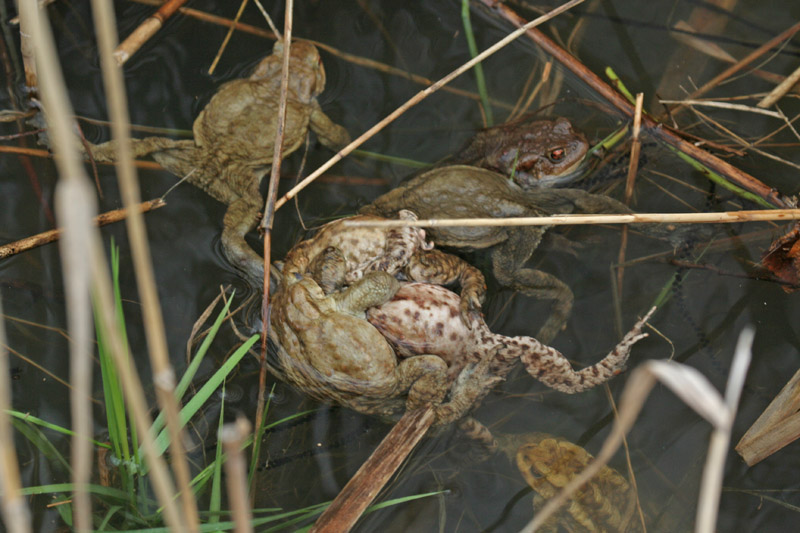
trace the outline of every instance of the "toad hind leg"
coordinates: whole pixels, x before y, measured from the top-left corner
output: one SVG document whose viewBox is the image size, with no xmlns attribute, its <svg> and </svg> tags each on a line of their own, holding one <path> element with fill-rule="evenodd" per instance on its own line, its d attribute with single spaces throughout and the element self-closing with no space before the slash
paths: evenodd
<svg viewBox="0 0 800 533">
<path fill-rule="evenodd" d="M 558 351 L 548 346 L 543 345 L 534 339 L 525 339 L 532 341 L 532 346 L 524 347 L 520 358 L 528 373 L 550 387 L 565 393 L 574 393 L 581 392 L 603 383 L 624 370 L 632 345 L 648 336 L 640 330 L 657 308 L 653 307 L 643 318 L 639 320 L 608 355 L 596 364 L 578 371 L 573 370 L 568 360 Z"/>
</svg>

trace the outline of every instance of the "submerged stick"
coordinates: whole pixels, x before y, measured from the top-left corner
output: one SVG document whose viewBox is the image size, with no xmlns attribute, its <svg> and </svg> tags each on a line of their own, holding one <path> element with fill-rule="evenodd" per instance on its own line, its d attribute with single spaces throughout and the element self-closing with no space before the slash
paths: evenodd
<svg viewBox="0 0 800 533">
<path fill-rule="evenodd" d="M 0 246 L 0 260 L 5 258 L 55 241 L 59 239 L 63 231 L 61 227 L 24 238 L 17 241 Z M 126 218 L 128 213 L 127 209 L 123 208 L 110 211 L 100 214 L 94 218 L 95 225 L 102 226 L 122 220 Z M 140 203 L 138 206 L 139 212 L 147 212 L 161 207 L 167 204 L 160 198 Z"/>
<path fill-rule="evenodd" d="M 405 413 L 367 460 L 339 493 L 332 503 L 318 519 L 310 531 L 314 533 L 329 531 L 345 532 L 350 530 L 358 519 L 432 425 L 435 417 L 433 408 L 429 407 Z"/>
<path fill-rule="evenodd" d="M 343 221 L 344 226 L 349 227 L 465 227 L 488 226 L 544 226 L 610 224 L 653 223 L 731 223 L 753 221 L 792 220 L 800 219 L 800 209 L 776 209 L 774 210 L 762 210 L 698 213 L 644 213 L 622 214 L 575 214 L 534 217 L 500 218 L 429 219 L 407 220 Z"/>
</svg>

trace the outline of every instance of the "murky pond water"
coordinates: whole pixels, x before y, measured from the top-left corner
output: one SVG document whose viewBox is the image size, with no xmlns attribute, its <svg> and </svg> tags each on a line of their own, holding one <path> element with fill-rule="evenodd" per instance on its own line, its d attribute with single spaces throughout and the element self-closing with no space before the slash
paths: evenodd
<svg viewBox="0 0 800 533">
<path fill-rule="evenodd" d="M 557 275 L 575 292 L 575 307 L 566 328 L 552 343 L 581 367 L 592 363 L 606 353 L 676 274 L 681 277 L 651 323 L 658 330 L 634 347 L 629 368 L 649 359 L 673 358 L 696 368 L 722 390 L 738 333 L 748 323 L 757 327 L 753 358 L 732 438 L 737 441 L 798 367 L 800 304 L 777 285 L 746 277 L 781 227 L 761 222 L 721 228 L 715 238 L 726 243 L 706 252 L 701 261 L 714 270 L 676 270 L 670 245 L 634 235 L 629 240 L 620 307 L 622 322 L 615 322 L 615 280 L 620 238 L 618 227 L 577 228 L 558 232 L 581 246 L 575 255 L 556 249 L 540 250 L 534 258 L 536 267 Z M 295 9 L 294 35 L 313 39 L 341 53 L 322 52 L 329 83 L 320 100 L 324 111 L 356 137 L 423 87 L 403 77 L 350 60 L 344 54 L 364 57 L 435 80 L 469 59 L 458 2 L 372 2 L 299 2 Z M 532 518 L 531 493 L 517 469 L 502 456 L 474 463 L 458 432 L 450 429 L 425 440 L 379 500 L 444 489 L 444 494 L 378 511 L 359 521 L 359 531 L 516 531 Z M 652 97 L 679 98 L 727 66 L 684 48 L 666 28 L 688 18 L 699 2 L 650 2 L 642 12 L 634 0 L 591 1 L 546 27 L 597 74 L 610 65 L 633 92 L 644 92 L 646 105 L 657 114 Z M 388 425 L 353 412 L 312 402 L 277 382 L 269 416 L 273 421 L 305 408 L 314 413 L 268 434 L 257 505 L 291 509 L 332 499 L 388 431 Z M 213 75 L 206 73 L 227 29 L 179 14 L 124 67 L 131 117 L 135 124 L 186 130 L 222 81 L 244 76 L 272 47 L 272 40 L 236 32 Z M 0 279 L 13 365 L 13 408 L 68 427 L 68 346 L 61 332 L 65 326 L 64 295 L 57 247 L 51 244 L 0 262 Z M 169 194 L 167 206 L 146 217 L 172 361 L 179 373 L 186 367 L 185 344 L 194 322 L 222 285 L 232 284 L 240 295 L 248 290 L 222 256 L 219 237 L 224 206 L 186 184 Z M 684 531 L 691 528 L 710 427 L 664 387 L 656 387 L 628 438 L 631 463 L 650 531 Z M 604 387 L 570 397 L 548 389 L 519 372 L 492 392 L 474 415 L 494 431 L 510 433 L 537 431 L 556 434 L 597 452 L 614 416 Z M 782 531 L 797 520 L 800 463 L 795 443 L 751 469 L 731 450 L 726 465 L 719 531 Z M 299 219 L 309 226 L 356 210 L 413 173 L 412 167 L 351 155 L 277 213 L 274 251 L 279 258 L 304 234 Z M 363 146 L 364 150 L 431 163 L 453 153 L 483 123 L 479 103 L 472 97 L 442 90 L 416 106 Z M 732 210 L 755 207 L 710 184 L 651 138 L 647 137 L 633 205 L 640 211 Z M 49 229 L 56 174 L 51 159 L 4 154 L 0 159 L 0 240 L 9 241 Z M 50 8 L 72 102 L 78 115 L 99 119 L 108 117 L 87 6 L 75 3 Z M 557 66 L 530 109 L 548 106 L 542 116 L 566 115 L 592 139 L 605 137 L 620 121 L 592 90 Z M 496 121 L 501 122 L 541 77 L 543 61 L 524 37 L 483 63 Z M 769 2 L 739 1 L 715 43 L 740 58 L 800 17 L 800 6 L 791 1 Z M 507 334 L 534 334 L 548 307 L 493 285 L 484 312 L 493 330 Z M 752 142 L 776 130 L 781 122 L 764 116 L 706 109 L 720 127 L 691 112 L 678 116 L 679 125 L 713 141 L 728 143 L 723 127 Z M 123 287 L 130 339 L 142 375 L 149 373 L 128 244 L 122 224 L 102 229 L 106 243 L 113 237 L 121 246 Z M 797 194 L 797 169 L 752 152 L 729 161 L 785 194 Z M 64 481 L 69 478 L 19 436 L 17 442 L 26 486 Z M 257 391 L 256 362 L 246 359 L 230 385 L 244 394 L 229 409 L 253 417 Z M 471 16 L 480 50 L 500 39 L 510 28 L 475 8 Z M 785 75 L 796 67 L 800 47 L 795 38 L 757 67 Z M 140 170 L 143 199 L 160 196 L 176 181 L 167 171 Z M 115 2 L 121 35 L 127 35 L 153 8 L 130 2 Z M 714 96 L 749 95 L 770 90 L 772 86 L 748 74 L 718 89 Z M 797 139 L 785 129 L 760 148 L 797 164 Z M 113 171 L 100 166 L 101 211 L 120 205 Z M 50 531 L 59 520 L 44 496 L 31 499 L 37 530 Z M 191 8 L 233 18 L 237 6 L 196 0 Z M 314 169 L 332 154 L 312 142 L 304 169 Z M 230 332 L 217 341 L 213 359 L 220 363 L 236 339 Z M 12 109 L 11 86 L 19 99 L 18 79 L 5 79 L 1 108 Z M 475 77 L 467 72 L 451 86 L 475 95 Z M 84 135 L 96 142 L 109 136 L 105 128 L 84 124 Z M 258 10 L 249 5 L 242 21 L 265 28 Z M 302 161 L 299 152 L 284 162 L 284 176 L 296 173 Z M 796 98 L 787 97 L 778 104 L 788 117 L 797 114 Z M 609 383 L 610 395 L 617 398 L 627 379 L 627 373 Z M 600 185 L 619 198 L 623 186 L 619 178 Z M 264 4 L 276 21 L 283 20 L 281 2 Z M 619 452 L 611 464 L 625 473 L 627 459 Z M 520 2 L 515 7 L 526 19 L 536 16 Z M 52 436 L 64 454 L 69 441 Z M 97 407 L 97 432 L 102 432 L 104 418 Z"/>
</svg>

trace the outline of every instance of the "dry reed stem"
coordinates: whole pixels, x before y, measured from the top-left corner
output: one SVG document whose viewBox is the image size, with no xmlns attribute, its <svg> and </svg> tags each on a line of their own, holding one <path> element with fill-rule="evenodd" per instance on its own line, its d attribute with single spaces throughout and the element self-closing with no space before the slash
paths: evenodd
<svg viewBox="0 0 800 533">
<path fill-rule="evenodd" d="M 746 328 L 740 335 L 726 388 L 725 399 L 720 395 L 700 372 L 689 366 L 667 360 L 650 360 L 635 368 L 628 379 L 619 402 L 619 415 L 615 420 L 611 432 L 594 460 L 578 475 L 571 479 L 557 495 L 549 500 L 522 531 L 526 533 L 535 531 L 565 503 L 573 493 L 589 481 L 608 462 L 619 447 L 623 437 L 631 428 L 655 384 L 660 381 L 684 402 L 713 425 L 713 431 L 699 496 L 695 531 L 699 533 L 712 533 L 717 513 L 722 471 L 726 454 L 727 443 L 724 439 L 729 438 L 740 393 L 751 357 L 750 347 L 754 333 L 752 328 Z"/>
<path fill-rule="evenodd" d="M 11 407 L 11 385 L 7 369 L 10 369 L 6 339 L 5 324 L 3 319 L 2 300 L 0 297 L 0 485 L 2 489 L 0 493 L 0 507 L 5 525 L 7 530 L 16 533 L 27 533 L 31 532 L 30 519 L 30 513 L 25 498 L 18 493 L 22 487 L 18 461 L 15 449 L 12 427 L 7 412 Z"/>
<path fill-rule="evenodd" d="M 476 64 L 482 61 L 518 38 L 527 31 L 543 23 L 583 2 L 585 0 L 570 0 L 570 1 L 523 25 L 475 57 L 414 96 L 386 117 L 350 143 L 308 176 L 276 202 L 275 208 L 278 209 L 327 170 L 400 116 L 406 111 L 463 73 L 469 70 Z"/>
<path fill-rule="evenodd" d="M 216 56 L 213 60 L 211 65 L 208 70 L 209 75 L 213 74 L 219 61 L 231 38 L 237 24 L 247 4 L 248 0 L 242 0 L 233 22 L 224 38 Z"/>
<path fill-rule="evenodd" d="M 699 96 L 707 92 L 734 74 L 738 72 L 782 42 L 789 39 L 800 30 L 800 22 L 797 22 L 759 47 L 736 63 L 732 65 L 687 96 L 687 99 L 695 99 Z M 671 108 L 668 112 L 673 115 L 683 108 L 679 104 L 677 107 Z"/>
<path fill-rule="evenodd" d="M 174 14 L 180 6 L 186 3 L 186 0 L 166 0 L 157 11 L 142 22 L 114 51 L 114 56 L 119 66 L 121 66 L 137 51 L 163 26 L 164 22 Z"/>
<path fill-rule="evenodd" d="M 773 205 L 782 208 L 792 207 L 792 202 L 778 194 L 775 190 L 743 171 L 723 160 L 688 142 L 646 114 L 642 119 L 643 124 L 653 136 L 740 187 L 762 198 Z M 623 96 L 578 60 L 538 30 L 530 29 L 527 33 L 529 38 L 545 51 L 553 56 L 575 75 L 590 86 L 611 105 L 626 116 L 632 117 L 635 109 Z M 523 20 L 511 9 L 506 4 L 496 3 L 492 0 L 481 0 L 484 4 L 494 9 L 514 25 L 521 26 Z M 800 30 L 800 22 L 796 27 Z"/>
<path fill-rule="evenodd" d="M 71 442 L 71 454 L 74 528 L 78 531 L 89 531 L 91 527 L 91 500 L 86 487 L 91 479 L 92 457 L 92 407 L 87 398 L 91 393 L 92 360 L 91 335 L 92 331 L 90 294 L 91 272 L 85 260 L 91 248 L 90 236 L 91 217 L 96 211 L 95 199 L 77 155 L 69 146 L 70 136 L 68 117 L 69 104 L 49 26 L 44 15 L 35 2 L 22 2 L 19 6 L 21 23 L 27 27 L 33 45 L 38 74 L 42 83 L 40 88 L 42 100 L 53 135 L 53 141 L 60 178 L 56 186 L 55 198 L 57 219 L 65 234 L 60 244 L 63 271 L 67 321 L 72 341 L 69 346 L 70 362 L 70 379 L 74 388 L 70 390 L 70 411 L 74 433 Z"/>
<path fill-rule="evenodd" d="M 115 316 L 110 279 L 98 230 L 91 225 L 91 214 L 96 211 L 92 192 L 78 155 L 73 148 L 70 118 L 71 106 L 66 96 L 67 92 L 56 57 L 52 36 L 34 2 L 21 2 L 20 7 L 21 18 L 26 19 L 38 41 L 36 48 L 37 61 L 45 81 L 42 92 L 45 108 L 51 110 L 47 116 L 56 153 L 56 160 L 61 178 L 58 187 L 67 191 L 56 193 L 64 198 L 65 218 L 71 226 L 64 226 L 67 236 L 76 233 L 73 239 L 84 246 L 79 266 L 90 270 L 82 276 L 90 277 L 98 306 L 98 316 L 108 334 L 111 355 L 123 380 L 123 391 L 141 436 L 146 458 L 151 469 L 151 479 L 157 497 L 163 506 L 166 524 L 182 532 L 179 515 L 171 498 L 175 491 L 162 458 L 156 454 L 152 439 L 148 433 L 150 422 L 147 416 L 147 407 L 138 377 L 127 358 Z M 84 508 L 76 508 L 76 529 L 91 527 L 91 522 L 85 522 L 85 503 L 80 503 Z M 92 435 L 76 433 L 77 448 Z M 78 493 L 84 492 L 85 483 L 76 480 L 75 485 Z M 65 284 L 69 293 L 77 290 L 68 279 Z M 86 309 L 78 308 L 75 313 L 89 314 L 88 304 Z M 91 427 L 91 419 L 76 423 Z M 75 320 L 71 307 L 68 313 L 69 321 Z M 81 394 L 87 396 L 90 391 L 82 389 Z M 73 351 L 77 341 L 73 334 Z M 91 465 L 91 448 L 87 463 Z M 70 403 L 81 404 L 77 398 Z M 72 464 L 76 472 L 80 466 Z M 83 496 L 79 495 L 76 507 Z M 73 267 L 65 264 L 65 270 Z M 67 256 L 64 261 L 72 260 Z"/>
<path fill-rule="evenodd" d="M 59 239 L 62 232 L 62 229 L 54 229 L 31 236 L 0 246 L 0 260 L 4 259 L 8 257 L 55 241 Z M 123 208 L 106 212 L 96 216 L 93 220 L 94 225 L 101 226 L 117 222 L 127 217 L 127 210 Z M 167 204 L 160 198 L 140 203 L 137 208 L 141 212 L 145 212 L 159 208 Z"/>
<path fill-rule="evenodd" d="M 800 79 L 800 66 L 779 84 L 763 99 L 756 105 L 760 108 L 767 108 L 772 107 L 775 103 L 789 92 L 795 84 L 797 84 Z"/>
<path fill-rule="evenodd" d="M 642 110 L 643 106 L 643 93 L 637 93 L 636 98 L 635 111 L 632 132 L 630 159 L 624 194 L 624 204 L 629 205 L 632 198 L 638 166 L 639 157 L 641 145 L 640 139 Z M 622 291 L 624 276 L 624 267 L 626 252 L 628 237 L 628 226 L 623 226 L 622 230 L 621 239 L 617 262 L 620 266 L 617 271 L 617 297 L 620 302 L 622 299 Z"/>
<path fill-rule="evenodd" d="M 141 202 L 137 177 L 132 161 L 128 111 L 122 73 L 113 56 L 117 43 L 117 31 L 112 5 L 105 0 L 92 0 L 92 8 L 112 128 L 112 137 L 118 142 L 118 152 L 115 158 L 119 184 L 123 203 L 130 213 L 126 223 L 131 245 L 133 265 L 141 301 L 144 326 L 158 403 L 164 413 L 170 440 L 171 461 L 181 496 L 182 512 L 182 525 L 192 532 L 198 530 L 200 525 L 196 501 L 190 487 L 191 477 L 184 449 L 184 436 L 180 421 L 179 406 L 174 394 L 175 384 L 175 375 L 170 362 L 162 313 L 158 296 L 152 262 L 143 215 L 133 208 Z"/>
<path fill-rule="evenodd" d="M 724 102 L 708 100 L 687 99 L 681 100 L 665 100 L 663 99 L 658 101 L 662 104 L 679 104 L 682 106 L 699 106 L 712 107 L 737 111 L 741 111 L 765 115 L 782 120 L 785 119 L 784 115 L 778 112 L 740 104 L 735 104 Z"/>
<path fill-rule="evenodd" d="M 330 505 L 320 516 L 309 533 L 338 532 L 345 532 L 350 530 L 367 507 L 373 500 L 428 430 L 433 423 L 435 416 L 432 408 L 428 407 L 406 412 L 394 426 L 367 460 L 352 477 Z"/>
<path fill-rule="evenodd" d="M 683 213 L 648 213 L 591 215 L 575 214 L 538 217 L 497 218 L 431 219 L 410 220 L 344 221 L 345 227 L 465 227 L 488 226 L 546 226 L 569 225 L 614 224 L 649 223 L 729 223 L 780 220 L 784 221 L 800 219 L 800 209 L 776 209 L 772 210 L 760 210 L 717 212 Z"/>
<path fill-rule="evenodd" d="M 220 438 L 223 444 L 223 448 L 227 457 L 224 464 L 225 468 L 228 501 L 231 508 L 236 533 L 249 533 L 253 531 L 251 520 L 252 516 L 249 503 L 247 484 L 247 462 L 242 449 L 242 445 L 250 431 L 251 424 L 243 417 L 238 417 L 235 423 L 224 425 L 221 431 Z"/>
<path fill-rule="evenodd" d="M 293 0 L 287 0 L 285 7 L 283 52 L 279 104 L 271 172 L 261 227 L 264 231 L 263 259 L 264 273 L 261 314 L 262 324 L 259 377 L 259 392 L 257 401 L 255 434 L 260 436 L 263 423 L 263 416 L 265 405 L 267 366 L 267 343 L 270 324 L 270 301 L 269 297 L 270 287 L 271 239 L 282 157 L 287 98 L 288 98 L 289 66 L 292 32 Z M 251 489 L 255 487 L 255 478 L 253 476 Z M 254 491 L 251 490 L 251 497 L 255 497 Z M 259 449 L 256 443 L 254 449 Z"/>
</svg>

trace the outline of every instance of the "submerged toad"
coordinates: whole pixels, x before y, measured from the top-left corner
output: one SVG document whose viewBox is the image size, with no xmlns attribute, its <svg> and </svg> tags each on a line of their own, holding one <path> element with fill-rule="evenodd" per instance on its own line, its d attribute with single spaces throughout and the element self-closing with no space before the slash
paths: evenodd
<svg viewBox="0 0 800 533">
<path fill-rule="evenodd" d="M 284 277 L 281 287 L 272 299 L 271 336 L 277 343 L 277 355 L 273 367 L 280 377 L 318 400 L 333 401 L 363 413 L 387 417 L 402 413 L 403 409 L 413 409 L 427 405 L 434 405 L 437 425 L 448 424 L 462 417 L 487 388 L 491 388 L 498 379 L 488 373 L 489 358 L 467 367 L 453 380 L 447 379 L 447 363 L 436 355 L 422 354 L 399 361 L 391 347 L 379 332 L 363 318 L 367 308 L 384 303 L 398 290 L 399 282 L 387 272 L 374 271 L 367 273 L 348 287 L 326 294 L 311 275 L 295 272 Z M 344 255 L 338 248 L 328 247 L 309 264 L 310 271 L 319 276 L 319 282 L 338 289 L 343 285 L 346 272 Z"/>
<path fill-rule="evenodd" d="M 471 327 L 467 327 L 458 317 L 459 299 L 457 295 L 440 286 L 421 283 L 409 283 L 402 286 L 389 301 L 367 310 L 367 318 L 394 347 L 400 357 L 413 357 L 421 353 L 438 355 L 448 364 L 448 379 L 453 379 L 465 366 L 483 360 L 488 353 L 493 353 L 490 371 L 494 376 L 504 378 L 519 360 L 529 374 L 548 386 L 565 393 L 577 393 L 606 382 L 623 370 L 633 344 L 647 336 L 641 330 L 656 308 L 639 320 L 612 351 L 594 365 L 575 371 L 568 360 L 558 351 L 531 337 L 509 337 L 492 333 L 481 317 L 473 317 Z"/>
<path fill-rule="evenodd" d="M 571 533 L 606 531 L 630 533 L 644 531 L 636 512 L 636 496 L 633 489 L 623 475 L 605 465 L 588 483 L 574 494 L 559 512 L 546 522 L 541 531 L 555 532 L 562 529 Z M 534 508 L 539 509 L 546 500 L 555 496 L 566 484 L 583 471 L 594 458 L 583 448 L 564 439 L 543 433 L 506 436 L 501 446 L 512 461 L 516 462 L 517 467 L 536 494 L 534 498 Z"/>
<path fill-rule="evenodd" d="M 609 197 L 576 189 L 537 188 L 525 190 L 502 175 L 492 171 L 467 165 L 452 165 L 433 169 L 415 177 L 376 199 L 373 203 L 363 208 L 361 213 L 391 216 L 401 209 L 411 209 L 421 218 L 461 218 L 482 217 L 493 218 L 541 216 L 576 213 L 632 213 L 630 209 L 620 202 Z M 551 312 L 536 336 L 543 344 L 551 341 L 566 322 L 573 303 L 573 294 L 569 287 L 554 275 L 524 266 L 538 246 L 549 226 L 464 227 L 430 227 L 427 233 L 437 246 L 466 250 L 487 250 L 490 255 L 493 273 L 500 284 L 532 297 L 553 300 Z M 658 237 L 670 236 L 669 229 L 658 225 L 632 225 L 637 230 Z"/>
<path fill-rule="evenodd" d="M 228 206 L 223 222 L 222 245 L 227 259 L 253 282 L 260 284 L 263 277 L 263 262 L 243 237 L 256 226 L 263 203 L 259 188 L 260 182 L 271 166 L 277 123 L 283 45 L 279 42 L 274 45 L 272 54 L 262 60 L 249 78 L 233 80 L 222 85 L 195 120 L 193 127 L 194 139 L 177 141 L 169 138 L 153 137 L 132 140 L 133 157 L 151 156 L 166 169 L 179 176 L 188 176 L 187 180 Z M 289 87 L 284 135 L 283 156 L 287 156 L 301 146 L 309 128 L 315 132 L 321 143 L 336 150 L 350 141 L 345 129 L 334 123 L 322 110 L 316 98 L 325 88 L 325 73 L 318 50 L 312 43 L 297 41 L 291 44 Z M 113 141 L 90 147 L 91 155 L 97 161 L 110 161 L 116 158 L 117 144 Z"/>
<path fill-rule="evenodd" d="M 580 174 L 580 168 L 589 146 L 583 134 L 574 128 L 566 118 L 533 121 L 524 118 L 517 121 L 488 128 L 478 132 L 464 149 L 452 159 L 456 162 L 485 168 L 497 171 L 507 176 L 524 189 L 559 186 L 576 179 Z"/>
</svg>

